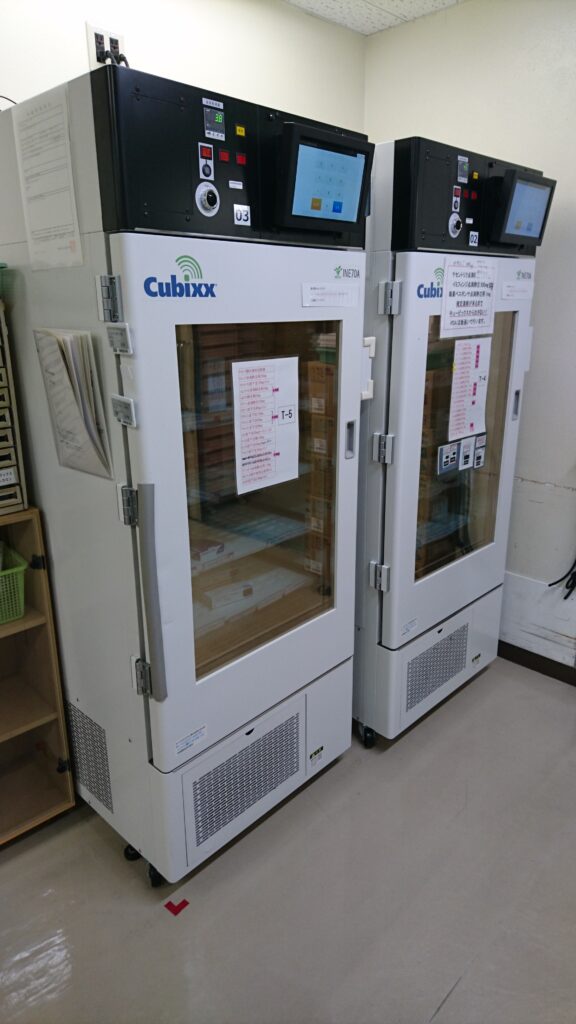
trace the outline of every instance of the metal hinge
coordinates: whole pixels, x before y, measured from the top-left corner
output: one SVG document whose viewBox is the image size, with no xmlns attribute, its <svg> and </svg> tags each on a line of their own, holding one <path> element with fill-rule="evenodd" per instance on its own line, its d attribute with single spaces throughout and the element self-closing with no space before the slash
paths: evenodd
<svg viewBox="0 0 576 1024">
<path fill-rule="evenodd" d="M 152 692 L 151 677 L 151 672 L 150 663 L 140 658 L 135 661 L 136 692 L 141 695 L 151 696 Z"/>
<path fill-rule="evenodd" d="M 374 562 L 370 562 L 370 582 L 373 587 L 382 592 L 388 592 L 390 589 L 390 567 L 387 565 Z"/>
<path fill-rule="evenodd" d="M 102 321 L 115 323 L 123 320 L 122 311 L 122 305 L 120 279 L 120 275 L 98 275 L 96 279 L 99 316 Z"/>
<path fill-rule="evenodd" d="M 136 489 L 128 486 L 121 486 L 122 520 L 125 525 L 132 526 L 138 525 L 138 493 Z"/>
<path fill-rule="evenodd" d="M 402 281 L 398 280 L 392 281 L 380 281 L 378 287 L 378 313 L 381 315 L 397 315 L 400 310 L 401 288 Z"/>
<path fill-rule="evenodd" d="M 372 460 L 379 463 L 390 465 L 393 463 L 394 453 L 394 445 L 395 435 L 391 434 L 386 434 L 374 433 L 372 443 Z"/>
</svg>

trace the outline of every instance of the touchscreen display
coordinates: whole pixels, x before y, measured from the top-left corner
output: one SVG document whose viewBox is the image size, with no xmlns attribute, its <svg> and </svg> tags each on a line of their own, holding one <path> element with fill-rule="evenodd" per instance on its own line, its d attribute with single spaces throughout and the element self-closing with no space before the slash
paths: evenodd
<svg viewBox="0 0 576 1024">
<path fill-rule="evenodd" d="M 352 155 L 301 143 L 298 148 L 298 153 L 292 209 L 293 216 L 347 222 L 357 222 L 366 156 L 360 153 Z"/>
<path fill-rule="evenodd" d="M 540 185 L 522 180 L 518 180 L 515 187 L 508 217 L 504 231 L 505 235 L 515 235 L 530 238 L 539 238 L 542 228 L 551 192 L 550 185 Z"/>
</svg>

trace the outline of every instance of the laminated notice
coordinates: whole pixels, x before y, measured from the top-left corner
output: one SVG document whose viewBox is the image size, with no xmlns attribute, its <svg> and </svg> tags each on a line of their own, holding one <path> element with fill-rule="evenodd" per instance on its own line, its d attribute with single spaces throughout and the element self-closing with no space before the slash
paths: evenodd
<svg viewBox="0 0 576 1024">
<path fill-rule="evenodd" d="M 492 338 L 488 337 L 469 339 L 458 339 L 455 343 L 449 419 L 449 442 L 486 432 L 485 413 L 488 386 Z"/>
<path fill-rule="evenodd" d="M 298 357 L 232 362 L 235 450 L 237 493 L 241 494 L 297 478 L 299 470 Z"/>
<path fill-rule="evenodd" d="M 489 334 L 493 333 L 496 268 L 496 261 L 483 257 L 458 256 L 446 258 L 443 287 L 443 299 L 440 330 L 441 337 L 453 337 L 474 334 Z"/>
</svg>

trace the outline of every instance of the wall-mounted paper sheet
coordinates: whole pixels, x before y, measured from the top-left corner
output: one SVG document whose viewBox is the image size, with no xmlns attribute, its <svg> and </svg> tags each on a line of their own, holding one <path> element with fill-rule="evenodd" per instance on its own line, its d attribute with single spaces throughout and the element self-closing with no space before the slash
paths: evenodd
<svg viewBox="0 0 576 1024">
<path fill-rule="evenodd" d="M 298 477 L 299 426 L 298 403 L 298 356 L 232 363 L 236 476 L 238 494 L 266 487 Z"/>
<path fill-rule="evenodd" d="M 16 149 L 31 265 L 34 270 L 78 265 L 83 263 L 72 172 L 66 86 L 61 86 L 36 98 L 18 104 L 13 111 Z"/>
<path fill-rule="evenodd" d="M 482 433 L 486 430 L 485 412 L 489 375 L 491 348 L 491 337 L 472 339 L 457 339 L 455 345 L 449 419 L 449 442 L 455 441 L 474 434 Z"/>
<path fill-rule="evenodd" d="M 33 331 L 45 386 L 59 463 L 69 468 L 108 478 L 112 477 L 112 464 L 101 393 L 94 357 L 91 336 L 86 332 L 56 331 L 43 329 Z"/>
<path fill-rule="evenodd" d="M 494 316 L 494 293 L 496 274 L 496 261 L 485 258 L 464 256 L 446 257 L 445 264 L 443 286 L 443 296 L 440 331 L 441 337 L 453 337 L 474 334 L 488 334 L 493 332 Z"/>
</svg>

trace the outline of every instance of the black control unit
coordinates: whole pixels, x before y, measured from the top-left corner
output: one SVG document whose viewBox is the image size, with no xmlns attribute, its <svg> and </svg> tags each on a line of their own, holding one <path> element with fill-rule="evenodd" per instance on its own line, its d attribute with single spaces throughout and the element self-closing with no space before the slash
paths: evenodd
<svg viewBox="0 0 576 1024">
<path fill-rule="evenodd" d="M 365 135 L 287 114 L 277 110 L 122 67 L 109 65 L 90 73 L 104 231 L 136 230 L 346 247 L 363 247 L 373 149 Z"/>
<path fill-rule="evenodd" d="M 543 236 L 556 182 L 546 178 L 539 171 L 419 137 L 413 137 L 395 142 L 392 227 L 392 249 L 397 250 L 429 250 L 464 251 L 518 255 L 533 255 Z"/>
</svg>

